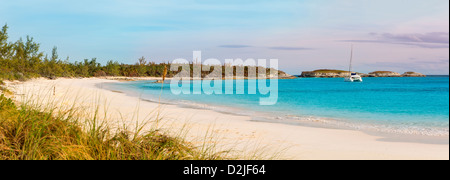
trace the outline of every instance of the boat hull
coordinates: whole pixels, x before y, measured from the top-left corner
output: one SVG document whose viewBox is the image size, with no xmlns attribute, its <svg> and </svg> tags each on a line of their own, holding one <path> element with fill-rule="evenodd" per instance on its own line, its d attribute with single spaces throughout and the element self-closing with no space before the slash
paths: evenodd
<svg viewBox="0 0 450 180">
<path fill-rule="evenodd" d="M 362 82 L 363 81 L 362 78 L 358 75 L 355 76 L 347 77 L 344 79 L 346 83 L 347 82 Z"/>
</svg>

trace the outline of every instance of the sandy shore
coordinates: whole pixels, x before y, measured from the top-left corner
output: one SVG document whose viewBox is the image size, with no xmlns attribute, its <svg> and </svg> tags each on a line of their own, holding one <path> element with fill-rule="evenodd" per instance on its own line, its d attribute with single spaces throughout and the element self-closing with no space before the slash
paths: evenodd
<svg viewBox="0 0 450 180">
<path fill-rule="evenodd" d="M 93 111 L 92 107 L 99 106 L 99 114 L 104 115 L 108 123 L 117 124 L 125 123 L 129 125 L 140 124 L 149 121 L 154 122 L 148 126 L 157 126 L 169 133 L 179 135 L 181 131 L 189 142 L 200 145 L 204 142 L 209 143 L 216 143 L 215 149 L 222 150 L 233 149 L 232 154 L 237 154 L 246 159 L 254 155 L 267 158 L 275 154 L 277 159 L 420 159 L 449 159 L 449 144 L 431 144 L 411 142 L 396 142 L 382 141 L 383 137 L 358 131 L 309 127 L 251 121 L 251 117 L 225 114 L 209 110 L 183 108 L 173 105 L 163 105 L 153 102 L 143 101 L 136 97 L 131 97 L 119 92 L 102 89 L 102 83 L 120 82 L 116 80 L 100 79 L 92 78 L 90 79 L 59 79 L 55 80 L 37 79 L 21 83 L 14 83 L 8 82 L 8 88 L 16 93 L 14 97 L 17 101 L 23 101 L 27 99 L 33 99 L 45 104 L 52 103 L 62 108 L 66 106 L 71 107 L 76 101 L 75 105 Z M 155 116 L 162 117 L 161 121 L 155 124 Z M 263 152 L 264 156 L 258 154 Z"/>
</svg>

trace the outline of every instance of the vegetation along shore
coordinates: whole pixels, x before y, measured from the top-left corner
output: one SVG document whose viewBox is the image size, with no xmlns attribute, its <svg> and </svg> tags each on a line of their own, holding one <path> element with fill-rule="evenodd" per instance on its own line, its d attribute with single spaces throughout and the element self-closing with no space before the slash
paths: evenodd
<svg viewBox="0 0 450 180">
<path fill-rule="evenodd" d="M 328 69 L 318 69 L 320 70 L 309 71 L 305 71 L 298 77 L 313 77 L 332 78 L 341 78 L 346 77 L 350 75 L 349 71 L 340 70 Z M 420 73 L 414 72 L 406 72 L 402 74 L 396 72 L 390 71 L 376 71 L 365 74 L 366 73 L 356 73 L 362 77 L 426 77 L 426 75 Z"/>
</svg>

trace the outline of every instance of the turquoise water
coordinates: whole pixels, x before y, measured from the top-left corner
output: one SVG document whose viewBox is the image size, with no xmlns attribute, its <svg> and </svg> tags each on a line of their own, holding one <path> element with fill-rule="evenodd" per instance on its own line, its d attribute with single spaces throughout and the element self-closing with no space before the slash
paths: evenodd
<svg viewBox="0 0 450 180">
<path fill-rule="evenodd" d="M 152 101 L 159 101 L 159 96 L 164 102 L 185 106 L 210 109 L 218 111 L 252 116 L 254 120 L 294 124 L 302 124 L 306 123 L 362 129 L 411 134 L 419 134 L 435 136 L 448 135 L 449 123 L 449 81 L 448 77 L 405 78 L 365 78 L 363 83 L 349 83 L 340 78 L 303 78 L 284 80 L 279 80 L 278 101 L 275 106 L 259 106 L 259 98 L 268 96 L 259 94 L 251 95 L 247 94 L 241 95 L 208 95 L 204 94 L 198 95 L 172 95 L 169 84 L 164 85 L 151 83 L 153 81 L 142 81 L 108 84 L 106 88 L 120 91 Z M 245 82 L 245 89 L 249 88 L 247 82 L 255 80 L 237 80 Z M 198 80 L 191 83 L 199 83 Z"/>
</svg>

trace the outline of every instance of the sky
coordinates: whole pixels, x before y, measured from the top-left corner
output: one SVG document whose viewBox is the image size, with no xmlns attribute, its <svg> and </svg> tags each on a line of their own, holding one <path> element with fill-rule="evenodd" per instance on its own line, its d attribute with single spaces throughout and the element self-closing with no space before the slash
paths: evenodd
<svg viewBox="0 0 450 180">
<path fill-rule="evenodd" d="M 291 74 L 299 74 L 303 71 L 326 68 L 331 69 L 348 69 L 351 45 L 355 46 L 353 70 L 365 73 L 378 70 L 386 70 L 399 72 L 414 71 L 426 74 L 449 74 L 449 0 L 319 0 L 230 0 L 224 1 L 202 0 L 98 0 L 94 1 L 82 0 L 72 1 L 50 0 L 0 0 L 0 25 L 9 24 L 10 42 L 29 35 L 41 44 L 41 50 L 50 54 L 52 48 L 56 45 L 60 57 L 69 57 L 72 62 L 96 57 L 103 65 L 109 60 L 135 64 L 141 55 L 154 62 L 166 62 L 181 58 L 192 60 L 193 51 L 202 51 L 202 59 L 214 58 L 224 61 L 229 58 L 278 59 L 280 69 Z"/>
</svg>

